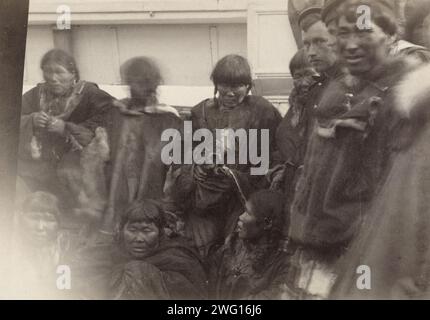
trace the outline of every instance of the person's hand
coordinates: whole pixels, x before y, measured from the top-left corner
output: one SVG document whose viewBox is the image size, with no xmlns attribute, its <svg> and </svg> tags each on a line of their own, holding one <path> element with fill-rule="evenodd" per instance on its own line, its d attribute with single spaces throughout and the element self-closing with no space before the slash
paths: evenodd
<svg viewBox="0 0 430 320">
<path fill-rule="evenodd" d="M 47 114 L 43 111 L 39 112 L 38 112 L 33 115 L 33 123 L 35 127 L 40 128 L 44 128 L 47 126 L 50 119 L 49 115 Z"/>
<path fill-rule="evenodd" d="M 47 128 L 48 132 L 56 133 L 61 135 L 64 134 L 65 127 L 65 123 L 63 120 L 56 118 L 54 118 L 48 123 Z"/>
</svg>

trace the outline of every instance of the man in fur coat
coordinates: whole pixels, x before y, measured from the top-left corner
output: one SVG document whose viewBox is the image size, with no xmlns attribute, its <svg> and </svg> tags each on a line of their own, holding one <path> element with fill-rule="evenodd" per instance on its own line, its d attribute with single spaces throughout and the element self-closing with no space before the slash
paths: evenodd
<svg viewBox="0 0 430 320">
<path fill-rule="evenodd" d="M 350 299 L 430 299 L 430 222 L 429 190 L 430 172 L 430 150 L 429 145 L 430 137 L 429 114 L 430 97 L 429 93 L 430 83 L 430 66 L 426 65 L 408 73 L 394 90 L 395 102 L 393 110 L 401 119 L 402 124 L 393 139 L 394 151 L 392 155 L 392 164 L 380 192 L 375 196 L 370 210 L 367 214 L 359 235 L 340 264 L 341 276 L 337 279 L 331 298 Z M 362 265 L 360 273 L 356 271 Z"/>
<path fill-rule="evenodd" d="M 330 34 L 326 26 L 321 19 L 321 7 L 314 6 L 304 10 L 298 18 L 304 45 L 303 52 L 299 52 L 290 62 L 290 71 L 294 78 L 295 87 L 290 96 L 290 108 L 277 130 L 276 139 L 278 148 L 285 163 L 280 173 L 276 175 L 275 181 L 282 175 L 284 194 L 285 192 L 289 203 L 294 193 L 295 184 L 303 166 L 304 158 L 314 122 L 314 108 L 319 102 L 324 91 L 332 79 L 339 77 L 342 73 L 335 50 L 336 38 Z M 313 76 L 313 80 L 307 89 L 299 85 L 303 82 L 301 75 L 306 65 L 313 68 L 317 74 Z"/>
<path fill-rule="evenodd" d="M 416 60 L 410 63 L 402 56 L 394 57 L 390 55 L 393 37 L 396 32 L 396 20 L 391 2 L 385 1 L 348 0 L 338 2 L 335 13 L 338 53 L 349 73 L 329 85 L 315 111 L 316 123 L 306 155 L 303 175 L 301 176 L 291 208 L 290 238 L 296 249 L 296 260 L 303 270 L 309 273 L 308 278 L 300 277 L 297 286 L 312 295 L 321 298 L 327 297 L 336 276 L 334 265 L 345 252 L 359 227 L 372 199 L 387 173 L 395 147 L 394 138 L 402 124 L 401 118 L 394 110 L 394 88 L 405 73 L 417 67 Z M 360 5 L 367 5 L 371 11 L 371 21 L 370 28 L 359 28 L 357 10 Z M 324 10 L 334 10 L 332 6 Z"/>
</svg>

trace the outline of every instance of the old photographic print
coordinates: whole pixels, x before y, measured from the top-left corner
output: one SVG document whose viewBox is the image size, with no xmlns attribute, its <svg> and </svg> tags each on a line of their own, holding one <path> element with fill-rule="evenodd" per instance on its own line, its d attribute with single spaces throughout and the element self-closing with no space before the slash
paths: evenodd
<svg viewBox="0 0 430 320">
<path fill-rule="evenodd" d="M 171 301 L 163 310 L 163 315 L 201 318 L 206 315 L 239 315 L 254 318 L 265 314 L 264 300 L 412 300 L 430 299 L 430 52 L 430 0 L 0 0 L 1 133 L 0 180 L 1 237 L 0 300 L 146 300 Z"/>
</svg>

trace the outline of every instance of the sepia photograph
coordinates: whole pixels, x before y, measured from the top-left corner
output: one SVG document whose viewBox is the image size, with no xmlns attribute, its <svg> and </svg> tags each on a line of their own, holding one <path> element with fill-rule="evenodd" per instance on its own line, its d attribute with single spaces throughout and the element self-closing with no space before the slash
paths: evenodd
<svg viewBox="0 0 430 320">
<path fill-rule="evenodd" d="M 430 300 L 430 0 L 0 0 L 0 243 L 0 300 L 138 300 L 165 301 L 160 312 L 168 319 L 183 316 L 197 318 L 231 316 L 255 318 L 268 313 L 267 301 L 330 300 Z"/>
</svg>

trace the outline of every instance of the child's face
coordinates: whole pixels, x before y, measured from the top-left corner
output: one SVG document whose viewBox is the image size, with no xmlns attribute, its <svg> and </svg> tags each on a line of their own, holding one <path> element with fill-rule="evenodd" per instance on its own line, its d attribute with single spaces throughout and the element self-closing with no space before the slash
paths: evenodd
<svg viewBox="0 0 430 320">
<path fill-rule="evenodd" d="M 252 213 L 252 204 L 248 202 L 246 204 L 246 209 L 244 213 L 240 216 L 237 225 L 237 231 L 240 239 L 249 240 L 257 238 L 262 234 L 263 228 L 256 217 Z"/>
<path fill-rule="evenodd" d="M 23 226 L 25 230 L 25 234 L 28 240 L 32 243 L 37 246 L 41 246 L 48 245 L 52 243 L 56 240 L 58 234 L 59 226 L 58 221 L 55 215 L 49 212 L 45 212 L 32 211 L 23 214 L 22 221 Z"/>
<path fill-rule="evenodd" d="M 292 75 L 293 77 L 294 82 L 294 86 L 298 92 L 307 92 L 311 86 L 315 83 L 315 79 L 314 77 L 318 74 L 311 68 L 302 68 L 294 71 Z"/>
</svg>

